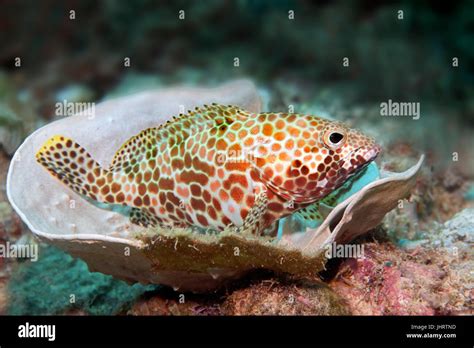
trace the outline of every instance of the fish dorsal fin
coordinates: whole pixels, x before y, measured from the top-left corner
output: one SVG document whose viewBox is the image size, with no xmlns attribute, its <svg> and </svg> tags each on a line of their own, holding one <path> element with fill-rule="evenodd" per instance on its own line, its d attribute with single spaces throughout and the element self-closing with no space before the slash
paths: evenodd
<svg viewBox="0 0 474 348">
<path fill-rule="evenodd" d="M 180 116 L 185 119 L 196 115 L 200 115 L 206 120 L 214 121 L 212 125 L 218 127 L 224 124 L 229 125 L 238 120 L 244 121 L 248 119 L 252 114 L 244 110 L 237 106 L 231 105 L 223 105 L 214 103 L 210 105 L 205 105 L 200 108 L 196 108 L 195 111 L 188 111 L 188 113 Z"/>
<path fill-rule="evenodd" d="M 219 127 L 224 124 L 228 125 L 238 119 L 242 121 L 246 119 L 252 114 L 236 106 L 228 105 L 226 106 L 214 103 L 210 105 L 203 105 L 178 116 L 175 116 L 160 126 L 146 129 L 126 141 L 115 154 L 111 163 L 110 170 L 115 171 L 119 171 L 132 161 L 138 162 L 142 159 L 135 155 L 156 157 L 160 149 L 156 146 L 167 139 L 169 147 L 183 141 L 192 134 L 202 131 L 206 128 Z"/>
</svg>

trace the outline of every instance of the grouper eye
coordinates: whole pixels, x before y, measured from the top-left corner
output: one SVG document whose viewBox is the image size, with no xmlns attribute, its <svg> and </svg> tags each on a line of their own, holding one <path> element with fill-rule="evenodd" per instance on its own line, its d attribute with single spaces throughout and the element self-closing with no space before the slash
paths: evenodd
<svg viewBox="0 0 474 348">
<path fill-rule="evenodd" d="M 333 149 L 337 149 L 338 148 L 343 144 L 345 139 L 345 135 L 344 132 L 340 131 L 330 130 L 325 134 L 324 141 L 326 145 Z"/>
<path fill-rule="evenodd" d="M 329 139 L 332 144 L 337 145 L 343 139 L 343 135 L 340 133 L 334 132 L 330 134 Z"/>
</svg>

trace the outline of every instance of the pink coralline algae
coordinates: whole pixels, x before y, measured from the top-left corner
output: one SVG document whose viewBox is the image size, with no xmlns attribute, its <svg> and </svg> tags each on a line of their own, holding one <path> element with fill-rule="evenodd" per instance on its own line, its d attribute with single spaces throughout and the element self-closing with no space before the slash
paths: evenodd
<svg viewBox="0 0 474 348">
<path fill-rule="evenodd" d="M 463 264 L 467 265 L 469 258 L 467 253 L 454 255 L 447 249 L 431 249 L 417 248 L 413 250 L 405 251 L 397 248 L 391 243 L 365 243 L 365 257 L 357 259 L 347 259 L 341 265 L 338 273 L 329 284 L 347 303 L 353 315 L 441 315 L 472 314 L 472 305 L 470 308 L 468 298 L 472 298 L 472 291 L 468 287 L 468 280 L 464 278 L 469 272 L 460 271 Z"/>
</svg>

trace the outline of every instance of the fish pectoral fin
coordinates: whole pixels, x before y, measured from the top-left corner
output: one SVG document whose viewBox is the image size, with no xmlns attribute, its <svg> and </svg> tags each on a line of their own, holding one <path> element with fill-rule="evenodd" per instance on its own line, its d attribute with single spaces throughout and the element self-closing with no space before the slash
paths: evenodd
<svg viewBox="0 0 474 348">
<path fill-rule="evenodd" d="M 316 202 L 302 209 L 295 212 L 292 218 L 299 221 L 303 228 L 316 228 L 324 221 L 328 214 L 332 211 L 332 207 L 322 202 Z"/>
<path fill-rule="evenodd" d="M 229 229 L 233 232 L 245 234 L 250 234 L 259 235 L 263 233 L 263 228 L 264 224 L 263 217 L 267 209 L 268 205 L 268 199 L 266 193 L 261 193 L 256 196 L 255 203 L 249 211 L 243 222 L 242 226 L 230 226 Z"/>
<path fill-rule="evenodd" d="M 159 225 L 159 222 L 154 214 L 149 211 L 145 209 L 137 208 L 131 208 L 130 215 L 130 222 L 137 225 L 145 227 L 150 227 Z"/>
<path fill-rule="evenodd" d="M 331 213 L 334 208 L 333 206 L 325 204 L 325 202 L 321 202 L 319 205 L 319 212 L 323 219 L 324 220 L 325 220 L 327 216 Z"/>
<path fill-rule="evenodd" d="M 266 236 L 270 236 L 275 237 L 273 236 L 278 236 L 279 230 L 279 221 L 277 220 L 270 225 L 264 229 L 261 233 L 262 235 Z"/>
<path fill-rule="evenodd" d="M 101 167 L 84 148 L 71 139 L 60 135 L 52 137 L 46 141 L 36 154 L 36 158 L 37 162 L 75 192 L 92 200 L 102 203 L 117 203 L 116 197 L 119 202 L 121 197 L 116 194 L 110 194 L 120 192 L 120 184 L 113 182 L 113 173 L 106 170 Z"/>
</svg>

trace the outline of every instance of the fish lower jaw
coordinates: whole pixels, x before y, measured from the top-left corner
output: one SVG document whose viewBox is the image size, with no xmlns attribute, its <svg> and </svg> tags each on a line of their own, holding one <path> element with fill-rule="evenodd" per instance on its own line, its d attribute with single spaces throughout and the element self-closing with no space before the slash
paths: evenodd
<svg viewBox="0 0 474 348">
<path fill-rule="evenodd" d="M 367 162 L 371 162 L 372 161 L 377 157 L 380 152 L 381 151 L 377 148 L 373 148 L 369 150 L 363 155 L 363 157 Z"/>
</svg>

